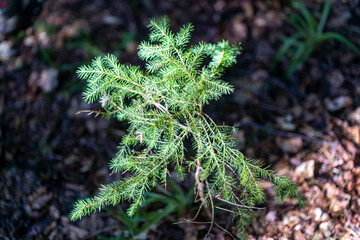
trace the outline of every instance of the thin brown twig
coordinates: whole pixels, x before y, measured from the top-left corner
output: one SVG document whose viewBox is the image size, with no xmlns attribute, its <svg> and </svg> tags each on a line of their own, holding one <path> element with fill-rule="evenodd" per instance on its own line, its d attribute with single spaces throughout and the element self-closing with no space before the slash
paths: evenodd
<svg viewBox="0 0 360 240">
<path fill-rule="evenodd" d="M 211 224 L 209 229 L 206 235 L 207 236 L 209 235 L 214 223 L 214 205 L 213 200 L 211 196 L 209 196 L 210 201 L 211 205 Z M 210 191 L 208 183 L 208 181 L 205 181 L 206 185 L 208 191 Z M 207 206 L 206 204 L 205 206 Z"/>
<path fill-rule="evenodd" d="M 199 222 L 187 219 L 184 218 L 184 220 L 177 222 L 173 223 L 174 225 L 186 223 L 199 224 L 210 224 L 213 222 Z M 227 233 L 234 239 L 236 239 L 233 234 L 232 234 L 227 230 L 219 225 L 218 223 L 214 222 L 213 223 L 213 224 L 220 228 L 223 231 Z"/>
<path fill-rule="evenodd" d="M 241 204 L 234 203 L 226 200 L 219 197 L 214 196 L 216 197 L 215 198 L 221 201 L 237 207 L 239 207 L 251 209 L 254 209 L 261 210 L 266 208 L 261 208 L 257 207 L 249 206 Z M 239 200 L 238 197 L 237 200 Z"/>
<path fill-rule="evenodd" d="M 202 174 L 203 169 L 201 166 L 199 159 L 196 164 L 196 168 L 195 177 L 197 191 L 199 195 L 200 201 L 202 202 L 201 206 L 203 205 L 207 214 L 211 219 L 212 215 L 210 211 L 209 207 L 206 203 L 204 191 L 204 186 L 203 182 L 201 182 L 200 178 L 201 172 Z"/>
<path fill-rule="evenodd" d="M 190 223 L 199 224 L 209 224 L 212 222 L 199 222 L 187 219 L 184 218 L 184 220 L 173 223 L 174 224 Z"/>
<path fill-rule="evenodd" d="M 105 112 L 98 110 L 82 110 L 77 112 L 76 111 L 76 115 L 80 114 L 81 113 L 88 113 L 88 115 L 90 115 L 94 113 L 95 113 L 95 118 L 99 115 L 105 113 Z"/>
<path fill-rule="evenodd" d="M 323 139 L 313 138 L 315 137 L 307 136 L 302 134 L 274 129 L 270 127 L 265 126 L 252 122 L 247 122 L 249 123 L 244 123 L 238 124 L 238 127 L 241 128 L 249 127 L 251 128 L 258 129 L 266 131 L 269 135 L 273 135 L 278 136 L 290 138 L 298 137 L 302 139 L 303 141 L 315 143 L 325 143 L 333 147 L 339 146 L 337 142 L 335 142 Z"/>
<path fill-rule="evenodd" d="M 224 208 L 216 206 L 214 207 L 216 208 L 223 211 L 229 212 L 233 214 L 235 214 L 235 212 L 231 210 Z"/>
<path fill-rule="evenodd" d="M 236 238 L 235 238 L 233 234 L 232 234 L 224 228 L 220 226 L 220 225 L 215 222 L 213 223 L 222 230 L 230 235 L 233 239 L 238 239 Z"/>
</svg>

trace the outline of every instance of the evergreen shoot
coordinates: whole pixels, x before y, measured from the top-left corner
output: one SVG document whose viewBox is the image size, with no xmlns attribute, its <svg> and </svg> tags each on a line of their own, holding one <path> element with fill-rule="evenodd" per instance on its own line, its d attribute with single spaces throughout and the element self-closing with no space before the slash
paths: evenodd
<svg viewBox="0 0 360 240">
<path fill-rule="evenodd" d="M 303 200 L 297 189 L 297 185 L 286 177 L 280 176 L 263 165 L 260 161 L 247 158 L 239 150 L 235 149 L 235 139 L 230 135 L 231 131 L 236 131 L 235 127 L 219 126 L 203 111 L 203 106 L 233 91 L 233 86 L 220 79 L 225 69 L 236 63 L 236 57 L 242 51 L 240 44 L 231 45 L 225 40 L 215 44 L 201 42 L 197 45 L 188 47 L 193 24 L 186 24 L 175 34 L 169 29 L 169 18 L 163 17 L 157 20 L 152 19 L 148 27 L 151 31 L 149 41 L 142 42 L 139 46 L 139 57 L 146 62 L 146 71 L 134 66 L 121 65 L 114 55 L 95 58 L 90 66 L 81 66 L 77 72 L 79 78 L 87 80 L 87 87 L 84 93 L 84 98 L 89 104 L 99 100 L 104 110 L 102 114 L 107 117 L 115 117 L 120 121 L 126 121 L 130 124 L 127 133 L 122 139 L 117 153 L 110 163 L 111 172 L 129 172 L 130 176 L 100 187 L 99 192 L 96 196 L 77 201 L 69 217 L 74 221 L 109 205 L 116 205 L 125 201 L 131 203 L 126 213 L 132 217 L 144 202 L 146 194 L 159 183 L 166 187 L 167 177 L 171 177 L 168 170 L 174 169 L 181 180 L 186 174 L 193 173 L 195 177 L 197 196 L 213 223 L 214 215 L 214 204 L 219 201 L 227 203 L 237 221 L 239 237 L 244 235 L 256 205 L 264 203 L 266 199 L 264 190 L 260 184 L 264 180 L 272 182 L 279 202 L 286 198 L 296 198 L 301 205 Z M 193 156 L 189 157 L 184 153 L 191 152 L 183 144 L 190 139 L 192 143 Z"/>
</svg>

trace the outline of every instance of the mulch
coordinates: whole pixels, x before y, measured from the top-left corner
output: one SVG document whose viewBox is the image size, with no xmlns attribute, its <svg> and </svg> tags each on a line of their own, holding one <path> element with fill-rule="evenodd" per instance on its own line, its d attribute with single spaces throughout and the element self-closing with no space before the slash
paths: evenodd
<svg viewBox="0 0 360 240">
<path fill-rule="evenodd" d="M 108 1 L 54 0 L 44 2 L 41 11 L 30 25 L 6 36 L 0 36 L 0 159 L 0 239 L 98 239 L 102 236 L 115 237 L 121 232 L 121 227 L 111 228 L 120 224 L 109 211 L 102 211 L 73 223 L 67 218 L 74 202 L 78 199 L 96 194 L 99 184 L 109 183 L 119 178 L 121 174 L 109 176 L 108 161 L 114 156 L 119 139 L 125 134 L 126 124 L 76 113 L 80 110 L 99 109 L 99 105 L 88 105 L 83 102 L 81 92 L 85 85 L 75 75 L 78 65 L 89 63 L 94 56 L 104 53 L 115 53 L 123 64 L 143 65 L 136 56 L 138 43 L 147 38 L 148 18 L 169 15 L 174 29 L 189 21 L 195 25 L 192 43 L 202 41 L 215 42 L 225 38 L 233 43 L 241 41 L 245 50 L 236 63 L 223 78 L 235 86 L 235 92 L 206 107 L 205 111 L 218 123 L 237 124 L 240 131 L 235 135 L 239 149 L 247 156 L 259 159 L 271 165 L 279 174 L 288 176 L 298 184 L 307 202 L 303 208 L 297 208 L 291 199 L 280 205 L 276 203 L 271 185 L 263 182 L 269 199 L 249 227 L 250 239 L 360 239 L 360 58 L 345 46 L 335 42 L 327 42 L 319 46 L 291 77 L 284 77 L 286 60 L 275 69 L 271 68 L 273 58 L 281 44 L 281 35 L 290 36 L 295 31 L 285 22 L 289 10 L 287 1 L 244 1 L 226 0 L 189 2 L 185 1 Z M 141 239 L 203 239 L 208 229 L 208 224 L 174 223 L 194 216 L 195 212 L 187 211 L 185 216 L 169 216 L 143 235 Z M 359 31 L 360 9 L 358 1 L 343 0 L 333 3 L 326 29 L 340 33 L 360 47 Z M 236 233 L 229 214 L 218 213 L 219 223 L 231 233 Z M 232 239 L 229 234 L 215 225 L 207 239 Z M 312 12 L 321 9 L 321 1 L 305 1 Z M 192 186 L 190 177 L 182 186 Z"/>
</svg>

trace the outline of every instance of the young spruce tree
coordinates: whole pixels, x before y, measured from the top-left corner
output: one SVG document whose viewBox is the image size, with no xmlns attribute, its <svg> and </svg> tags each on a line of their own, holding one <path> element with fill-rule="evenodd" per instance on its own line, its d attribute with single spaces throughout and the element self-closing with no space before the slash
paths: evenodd
<svg viewBox="0 0 360 240">
<path fill-rule="evenodd" d="M 106 117 L 114 116 L 120 121 L 126 121 L 130 124 L 127 135 L 122 138 L 118 152 L 110 163 L 111 172 L 130 172 L 131 176 L 108 185 L 102 185 L 97 196 L 77 201 L 70 216 L 71 220 L 77 220 L 108 205 L 115 205 L 125 201 L 132 203 L 126 213 L 131 217 L 143 203 L 145 194 L 160 183 L 166 186 L 166 180 L 169 175 L 169 168 L 174 168 L 181 180 L 188 172 L 194 172 L 197 193 L 209 216 L 214 219 L 214 201 L 221 201 L 229 204 L 235 213 L 239 235 L 246 233 L 246 227 L 253 215 L 254 205 L 263 203 L 266 199 L 265 193 L 259 182 L 263 180 L 272 181 L 279 202 L 286 198 L 297 198 L 299 203 L 303 202 L 296 185 L 286 177 L 279 176 L 273 171 L 263 167 L 261 162 L 247 158 L 235 148 L 235 140 L 228 134 L 236 128 L 217 125 L 203 110 L 203 106 L 225 94 L 233 92 L 233 87 L 219 78 L 226 68 L 236 63 L 236 57 L 241 51 L 240 44 L 231 45 L 224 40 L 216 44 L 210 44 L 202 42 L 195 46 L 187 47 L 193 27 L 190 23 L 185 25 L 175 34 L 169 28 L 169 18 L 163 17 L 157 20 L 152 19 L 149 26 L 150 32 L 150 41 L 140 43 L 138 57 L 146 62 L 146 72 L 135 66 L 126 66 L 119 63 L 115 56 L 96 57 L 90 66 L 81 66 L 77 72 L 80 79 L 87 79 L 87 88 L 84 94 L 85 102 L 92 103 L 97 100 L 101 103 Z M 194 156 L 186 159 L 184 143 L 185 139 L 191 139 Z M 205 59 L 211 59 L 208 64 L 203 63 Z"/>
</svg>

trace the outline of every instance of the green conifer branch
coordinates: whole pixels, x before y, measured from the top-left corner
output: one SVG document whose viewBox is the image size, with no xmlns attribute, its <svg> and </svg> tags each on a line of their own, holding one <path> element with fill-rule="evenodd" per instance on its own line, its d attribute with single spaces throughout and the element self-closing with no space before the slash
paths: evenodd
<svg viewBox="0 0 360 240">
<path fill-rule="evenodd" d="M 115 56 L 111 55 L 95 58 L 90 66 L 81 66 L 77 72 L 79 78 L 87 80 L 87 87 L 84 93 L 84 100 L 89 103 L 99 100 L 107 115 L 129 123 L 128 133 L 122 138 L 118 152 L 110 163 L 110 171 L 115 172 L 131 172 L 129 177 L 101 187 L 98 194 L 94 197 L 77 201 L 70 215 L 71 220 L 76 220 L 105 207 L 125 201 L 132 203 L 127 212 L 131 217 L 145 200 L 145 194 L 159 183 L 166 185 L 169 169 L 174 167 L 180 178 L 184 178 L 187 173 L 193 171 L 197 173 L 197 190 L 205 208 L 212 207 L 215 199 L 226 202 L 236 210 L 239 234 L 245 234 L 247 225 L 251 220 L 254 206 L 266 201 L 265 192 L 259 183 L 265 179 L 272 182 L 279 201 L 288 198 L 296 198 L 302 204 L 303 200 L 295 184 L 285 177 L 281 177 L 271 170 L 264 168 L 261 162 L 247 158 L 238 150 L 234 148 L 236 140 L 229 135 L 234 128 L 219 126 L 207 115 L 203 112 L 203 105 L 233 91 L 233 87 L 220 78 L 225 69 L 236 63 L 236 56 L 240 54 L 242 48 L 240 44 L 231 45 L 224 40 L 216 44 L 201 43 L 191 47 L 187 46 L 193 28 L 192 24 L 185 24 L 176 35 L 169 29 L 169 18 L 163 17 L 157 20 L 153 19 L 149 23 L 150 35 L 149 42 L 144 41 L 139 46 L 139 57 L 146 62 L 146 73 L 138 67 L 121 65 Z M 185 160 L 184 139 L 191 139 L 196 153 L 193 158 Z M 208 56 L 211 60 L 207 65 L 203 62 Z M 213 218 L 213 209 L 210 214 Z"/>
</svg>

